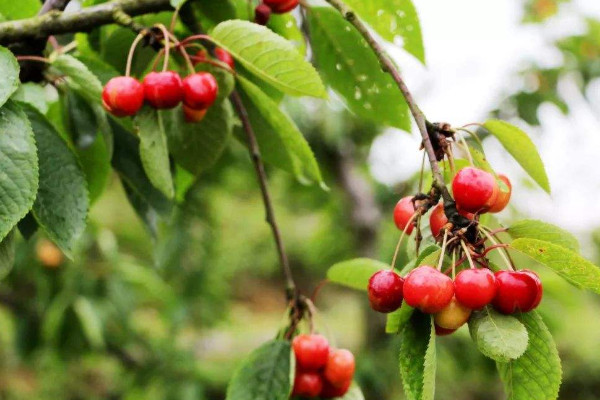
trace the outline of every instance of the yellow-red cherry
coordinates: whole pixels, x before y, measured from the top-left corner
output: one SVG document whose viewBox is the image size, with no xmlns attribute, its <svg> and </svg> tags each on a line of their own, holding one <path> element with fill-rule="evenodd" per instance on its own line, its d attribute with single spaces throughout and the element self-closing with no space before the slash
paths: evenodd
<svg viewBox="0 0 600 400">
<path fill-rule="evenodd" d="M 455 176 L 452 183 L 453 194 L 457 207 L 464 211 L 472 213 L 478 213 L 487 212 L 495 202 L 498 196 L 499 187 L 494 176 L 490 173 L 474 167 L 466 167 L 459 171 Z"/>
<path fill-rule="evenodd" d="M 527 312 L 536 308 L 542 299 L 543 291 L 542 285 L 538 275 L 534 272 L 529 270 L 522 270 L 520 271 L 499 271 L 495 273 L 497 292 L 492 304 L 500 312 L 506 314 L 511 314 L 517 312 Z"/>
<path fill-rule="evenodd" d="M 334 386 L 339 387 L 344 386 L 347 382 L 352 380 L 355 372 L 355 360 L 353 355 L 349 350 L 343 349 L 338 349 L 336 350 L 330 351 L 329 357 L 323 373 L 325 379 Z"/>
<path fill-rule="evenodd" d="M 182 101 L 183 97 L 182 81 L 179 75 L 173 71 L 165 71 L 161 72 L 151 72 L 144 78 L 143 82 L 145 99 L 151 106 L 157 109 L 169 109 L 175 107 Z"/>
<path fill-rule="evenodd" d="M 404 300 L 409 306 L 420 309 L 423 313 L 434 314 L 444 309 L 451 301 L 454 295 L 454 284 L 452 279 L 431 266 L 420 266 L 409 273 L 405 279 L 403 290 Z"/>
<path fill-rule="evenodd" d="M 446 336 L 451 334 L 455 332 L 457 330 L 455 329 L 446 329 L 441 327 L 436 324 L 435 325 L 435 332 L 437 336 Z"/>
<path fill-rule="evenodd" d="M 415 225 L 414 220 L 411 220 L 415 212 L 414 205 L 412 201 L 413 197 L 412 196 L 408 196 L 399 200 L 394 209 L 394 221 L 398 229 L 402 231 L 406 230 L 406 234 L 411 234 Z"/>
<path fill-rule="evenodd" d="M 269 21 L 272 10 L 271 9 L 268 5 L 264 3 L 260 3 L 255 9 L 255 16 L 254 20 L 256 24 L 262 25 L 266 25 Z"/>
<path fill-rule="evenodd" d="M 455 330 L 459 328 L 467 322 L 471 314 L 472 310 L 466 307 L 457 301 L 455 296 L 453 297 L 450 303 L 442 310 L 434 315 L 434 322 L 440 327 L 446 329 Z"/>
<path fill-rule="evenodd" d="M 298 6 L 300 0 L 263 0 L 263 3 L 267 5 L 271 9 L 273 13 L 280 14 L 286 13 L 292 10 Z"/>
<path fill-rule="evenodd" d="M 432 234 L 435 238 L 439 238 L 443 233 L 442 229 L 448 224 L 448 219 L 445 214 L 443 203 L 440 203 L 434 207 L 430 215 L 430 227 Z M 471 213 L 468 213 L 462 210 L 458 210 L 459 214 L 471 220 L 473 220 L 475 216 Z"/>
<path fill-rule="evenodd" d="M 184 115 L 186 122 L 192 123 L 199 122 L 205 117 L 207 110 L 208 109 L 201 109 L 197 110 L 190 107 L 184 104 L 183 109 Z"/>
<path fill-rule="evenodd" d="M 394 271 L 388 270 L 383 270 L 377 272 L 371 276 L 368 285 L 368 295 L 370 303 L 372 309 L 379 312 L 386 313 L 392 312 L 396 310 L 401 306 L 403 298 L 403 289 L 404 279 Z"/>
<path fill-rule="evenodd" d="M 105 109 L 115 116 L 119 117 L 132 116 L 136 114 L 143 105 L 144 97 L 144 89 L 142 84 L 134 78 L 125 76 L 119 76 L 109 80 L 103 89 L 102 96 L 102 102 Z"/>
<path fill-rule="evenodd" d="M 510 181 L 507 176 L 499 173 L 498 177 L 506 186 L 507 191 L 503 191 L 500 187 L 499 190 L 498 195 L 496 200 L 489 210 L 490 213 L 497 213 L 502 211 L 508 204 L 510 200 L 512 192 L 512 186 Z"/>
<path fill-rule="evenodd" d="M 183 81 L 183 100 L 185 105 L 196 110 L 209 108 L 213 104 L 217 97 L 218 93 L 218 84 L 213 75 L 207 72 L 197 72 L 186 77 Z"/>
<path fill-rule="evenodd" d="M 321 392 L 323 388 L 323 380 L 320 374 L 317 372 L 296 371 L 292 393 L 292 396 L 317 397 Z"/>
<path fill-rule="evenodd" d="M 467 269 L 458 273 L 454 281 L 455 291 L 455 295 L 458 301 L 465 306 L 473 310 L 477 310 L 481 309 L 490 303 L 494 298 L 496 294 L 496 280 L 493 273 L 488 268 L 481 268 L 479 269 Z"/>
<path fill-rule="evenodd" d="M 327 364 L 330 350 L 328 341 L 324 336 L 316 334 L 303 334 L 294 338 L 292 345 L 296 359 L 298 368 L 307 371 L 316 371 L 322 368 Z"/>
<path fill-rule="evenodd" d="M 352 383 L 351 380 L 343 383 L 342 385 L 336 386 L 332 384 L 325 379 L 323 383 L 323 388 L 320 394 L 320 397 L 326 399 L 330 399 L 344 396 L 348 391 Z"/>
</svg>

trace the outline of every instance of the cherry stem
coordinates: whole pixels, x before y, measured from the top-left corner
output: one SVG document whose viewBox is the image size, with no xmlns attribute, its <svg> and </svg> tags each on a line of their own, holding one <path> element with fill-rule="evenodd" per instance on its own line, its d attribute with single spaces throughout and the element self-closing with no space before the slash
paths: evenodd
<svg viewBox="0 0 600 400">
<path fill-rule="evenodd" d="M 456 265 L 455 266 L 456 258 L 456 249 L 452 251 L 452 277 L 453 281 L 455 279 L 455 275 Z"/>
<path fill-rule="evenodd" d="M 329 282 L 329 280 L 328 279 L 324 279 L 316 286 L 310 298 L 313 303 L 316 302 L 317 297 L 321 291 L 323 287 L 327 285 Z"/>
<path fill-rule="evenodd" d="M 169 60 L 170 54 L 170 36 L 169 32 L 166 27 L 162 24 L 156 24 L 154 26 L 161 30 L 162 34 L 163 34 L 165 55 L 163 61 L 163 66 L 162 70 L 163 72 L 167 71 L 168 67 Z"/>
<path fill-rule="evenodd" d="M 180 8 L 181 7 L 176 7 L 173 13 L 169 27 L 169 32 L 173 33 L 176 23 L 177 18 L 179 14 Z"/>
<path fill-rule="evenodd" d="M 49 59 L 43 57 L 30 55 L 28 56 L 18 56 L 15 58 L 19 61 L 33 61 L 45 63 L 50 64 L 50 63 Z"/>
<path fill-rule="evenodd" d="M 444 230 L 444 235 L 442 245 L 441 253 L 439 259 L 437 268 L 440 272 L 442 267 L 445 253 L 446 249 L 447 243 L 448 230 Z"/>
<path fill-rule="evenodd" d="M 501 248 L 508 248 L 509 246 L 508 244 L 500 243 L 501 244 L 497 244 L 487 247 L 483 253 L 482 252 L 481 257 L 485 257 L 490 251 Z"/>
<path fill-rule="evenodd" d="M 128 78 L 129 77 L 131 73 L 131 67 L 134 53 L 137 46 L 142 39 L 146 36 L 147 32 L 148 31 L 144 31 L 140 33 L 139 33 L 133 41 L 128 54 L 125 74 Z"/>
<path fill-rule="evenodd" d="M 514 271 L 516 269 L 515 268 L 511 261 L 507 258 L 507 254 L 504 253 L 508 251 L 504 247 L 504 251 L 500 252 L 500 254 L 504 262 L 508 268 L 509 269 Z M 498 241 L 494 239 L 494 237 L 487 232 L 485 228 L 481 227 L 479 227 L 480 232 L 482 232 L 488 239 L 493 245 L 497 245 L 500 243 Z"/>
<path fill-rule="evenodd" d="M 176 50 L 177 48 L 184 58 L 188 68 L 189 72 L 193 74 L 195 71 L 194 65 L 191 60 L 190 56 L 187 52 L 185 46 L 181 46 L 179 40 L 172 33 L 168 33 L 175 44 Z"/>
<path fill-rule="evenodd" d="M 203 34 L 196 34 L 198 35 L 193 35 L 188 37 L 184 39 L 180 42 L 180 45 L 184 45 L 195 40 L 204 40 L 213 43 L 212 39 L 209 35 Z"/>
<path fill-rule="evenodd" d="M 461 142 L 461 146 L 465 152 L 470 163 L 473 167 L 474 163 L 473 158 L 467 143 L 463 136 L 461 135 L 459 139 Z"/>
<path fill-rule="evenodd" d="M 419 186 L 419 192 L 420 194 L 423 190 L 424 171 L 426 154 L 423 152 L 421 167 L 420 171 Z"/>
<path fill-rule="evenodd" d="M 471 269 L 475 269 L 476 268 L 473 261 L 471 257 L 470 251 L 463 241 L 461 239 L 461 247 L 462 247 L 469 262 L 470 267 Z"/>
<path fill-rule="evenodd" d="M 315 330 L 314 327 L 314 318 L 318 313 L 318 311 L 313 302 L 309 299 L 305 299 L 305 303 L 307 307 L 308 311 L 309 321 L 309 326 L 310 334 L 313 334 Z"/>
<path fill-rule="evenodd" d="M 457 131 L 462 131 L 467 133 L 476 140 L 481 147 L 483 147 L 483 145 L 480 139 L 476 133 L 470 130 L 463 127 L 456 128 Z"/>
<path fill-rule="evenodd" d="M 409 228 L 414 220 L 421 213 L 417 210 L 411 217 L 406 224 L 397 243 L 393 257 L 390 270 L 391 269 L 392 271 L 395 267 L 396 260 L 400 249 L 401 244 L 406 233 Z"/>
<path fill-rule="evenodd" d="M 193 56 L 189 57 L 194 61 L 196 62 L 203 63 L 215 66 L 228 72 L 234 76 L 238 74 L 233 70 L 226 64 L 219 61 L 211 60 L 210 59 Z"/>
</svg>

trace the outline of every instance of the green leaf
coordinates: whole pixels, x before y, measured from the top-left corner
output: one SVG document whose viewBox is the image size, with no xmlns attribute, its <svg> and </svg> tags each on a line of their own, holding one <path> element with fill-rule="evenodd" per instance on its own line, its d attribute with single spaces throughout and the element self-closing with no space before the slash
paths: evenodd
<svg viewBox="0 0 600 400">
<path fill-rule="evenodd" d="M 0 107 L 4 104 L 17 89 L 19 85 L 19 79 L 20 67 L 15 57 L 11 51 L 4 47 L 0 46 L 0 73 L 2 77 L 0 80 Z"/>
<path fill-rule="evenodd" d="M 365 400 L 364 394 L 362 392 L 359 386 L 355 383 L 354 382 L 348 391 L 344 396 L 338 398 L 336 399 L 343 400 Z"/>
<path fill-rule="evenodd" d="M 436 345 L 436 336 L 433 316 L 430 316 L 430 326 L 429 339 L 426 353 L 425 354 L 423 380 L 423 393 L 421 399 L 424 400 L 434 400 L 435 396 L 435 382 L 437 362 Z"/>
<path fill-rule="evenodd" d="M 469 321 L 469 328 L 471 336 L 480 351 L 488 357 L 496 361 L 507 362 L 511 360 L 519 358 L 525 351 L 528 345 L 528 336 L 526 328 L 517 318 L 507 315 L 502 315 L 490 307 L 487 307 L 482 310 L 474 312 Z"/>
<path fill-rule="evenodd" d="M 289 398 L 293 382 L 294 370 L 294 359 L 290 343 L 284 340 L 273 340 L 263 345 L 252 353 L 240 366 L 235 372 L 227 390 L 226 400 L 285 400 Z"/>
<path fill-rule="evenodd" d="M 72 257 L 73 247 L 85 228 L 89 203 L 86 179 L 76 157 L 46 118 L 30 105 L 23 105 L 34 132 L 39 154 L 39 189 L 33 208 L 33 213 L 37 221 L 44 229 L 48 235 L 67 256 Z"/>
<path fill-rule="evenodd" d="M 552 269 L 561 276 L 578 287 L 591 290 L 600 294 L 600 268 L 587 260 L 578 254 L 561 246 L 547 242 L 535 239 L 521 238 L 511 242 L 510 247 L 530 257 L 540 263 Z"/>
<path fill-rule="evenodd" d="M 264 160 L 292 174 L 303 183 L 316 182 L 324 185 L 319 167 L 312 151 L 302 134 L 291 119 L 279 109 L 278 105 L 275 103 L 256 86 L 249 81 L 238 76 L 239 81 L 243 89 L 240 94 L 246 108 Z"/>
<path fill-rule="evenodd" d="M 10 231 L 0 243 L 0 280 L 7 276 L 11 270 L 14 264 L 15 258 L 15 233 L 14 229 Z"/>
<path fill-rule="evenodd" d="M 65 316 L 67 310 L 73 301 L 71 293 L 63 291 L 54 297 L 51 302 L 45 310 L 41 328 L 41 335 L 45 342 L 52 343 L 58 340 L 60 332 Z"/>
<path fill-rule="evenodd" d="M 400 275 L 404 276 L 414 269 L 419 266 L 427 265 L 432 266 L 437 266 L 438 261 L 441 253 L 441 248 L 436 245 L 429 245 L 421 251 L 419 256 L 414 260 L 412 260 L 405 265 L 400 272 Z"/>
<path fill-rule="evenodd" d="M 10 20 L 14 20 L 23 19 L 35 16 L 39 11 L 42 5 L 39 0 L 22 0 L 17 2 L 13 1 L 4 1 L 0 2 L 0 12 L 6 19 Z"/>
<path fill-rule="evenodd" d="M 272 14 L 267 25 L 269 29 L 291 42 L 301 55 L 306 55 L 306 41 L 304 36 L 298 25 L 296 20 L 292 13 L 287 13 L 285 14 Z"/>
<path fill-rule="evenodd" d="M 96 136 L 94 142 L 89 146 L 83 149 L 76 149 L 76 151 L 86 178 L 91 205 L 102 195 L 107 184 L 112 170 L 110 162 L 110 156 L 103 136 Z"/>
<path fill-rule="evenodd" d="M 367 289 L 369 280 L 373 274 L 381 270 L 390 269 L 389 265 L 373 259 L 365 258 L 357 258 L 354 259 L 334 264 L 327 272 L 327 278 L 332 282 L 355 289 L 366 291 Z"/>
<path fill-rule="evenodd" d="M 224 21 L 216 26 L 211 35 L 214 42 L 231 53 L 233 57 L 251 72 L 274 86 L 285 93 L 296 96 L 326 97 L 326 91 L 314 67 L 301 56 L 291 43 L 265 27 L 245 21 L 237 20 Z"/>
<path fill-rule="evenodd" d="M 169 153 L 167 145 L 167 140 L 161 116 L 158 111 L 148 106 L 144 106 L 136 115 L 134 120 L 140 142 L 140 157 L 145 171 L 152 184 L 164 194 L 167 198 L 172 199 L 174 195 L 174 191 L 173 180 L 170 168 Z"/>
<path fill-rule="evenodd" d="M 43 114 L 45 114 L 48 112 L 49 106 L 48 102 L 46 98 L 46 91 L 43 86 L 31 82 L 27 82 L 20 85 L 14 93 L 11 98 L 16 101 L 30 104 Z"/>
<path fill-rule="evenodd" d="M 86 338 L 91 346 L 94 348 L 103 348 L 105 344 L 102 325 L 102 322 L 98 313 L 94 306 L 89 300 L 82 296 L 80 296 L 74 301 L 73 308 L 79 320 Z"/>
<path fill-rule="evenodd" d="M 38 160 L 34 135 L 26 115 L 15 103 L 9 101 L 0 108 L 0 169 L 2 177 L 0 181 L 0 224 L 0 240 L 4 239 L 16 224 L 26 215 L 33 205 L 38 188 Z"/>
<path fill-rule="evenodd" d="M 543 162 L 534 144 L 524 131 L 506 122 L 498 120 L 489 120 L 483 125 L 487 130 L 499 140 L 504 147 L 523 168 L 547 193 L 550 193 L 550 186 Z"/>
<path fill-rule="evenodd" d="M 170 3 L 173 8 L 179 8 L 188 0 L 170 0 Z"/>
<path fill-rule="evenodd" d="M 562 372 L 559 356 L 551 334 L 536 311 L 518 315 L 517 317 L 525 326 L 529 334 L 529 345 L 522 357 L 507 363 L 497 363 L 497 367 L 502 381 L 503 381 L 508 400 L 554 400 L 558 398 Z"/>
<path fill-rule="evenodd" d="M 94 102 L 101 102 L 102 86 L 99 80 L 87 67 L 84 63 L 74 57 L 67 54 L 60 54 L 52 63 L 52 67 L 56 69 L 63 74 L 75 85 L 77 85 L 88 100 Z"/>
<path fill-rule="evenodd" d="M 405 50 L 414 56 L 425 65 L 425 53 L 422 36 L 420 23 L 417 12 L 414 5 L 411 0 L 345 0 L 346 3 L 382 37 L 391 42 L 396 42 L 399 37 L 402 40 L 402 44 Z"/>
<path fill-rule="evenodd" d="M 410 321 L 405 327 L 402 334 L 402 340 L 399 358 L 401 376 L 405 394 L 409 400 L 415 400 L 432 399 L 434 387 L 433 383 L 435 374 L 435 330 L 431 316 L 419 312 L 414 313 Z"/>
<path fill-rule="evenodd" d="M 411 307 L 407 304 L 403 302 L 401 307 L 397 310 L 391 313 L 387 314 L 386 326 L 385 329 L 386 333 L 391 334 L 396 334 L 400 332 L 413 315 L 415 309 Z"/>
<path fill-rule="evenodd" d="M 507 232 L 515 239 L 524 238 L 536 239 L 555 244 L 566 248 L 575 252 L 579 252 L 579 242 L 571 233 L 561 228 L 551 224 L 536 220 L 522 220 L 511 225 Z"/>
<path fill-rule="evenodd" d="M 349 109 L 360 117 L 379 124 L 391 126 L 410 131 L 411 127 L 408 107 L 397 86 L 390 75 L 382 71 L 379 61 L 357 30 L 336 11 L 329 7 L 312 7 L 308 14 L 308 18 L 314 55 L 320 72 L 325 80 L 342 98 Z"/>
</svg>

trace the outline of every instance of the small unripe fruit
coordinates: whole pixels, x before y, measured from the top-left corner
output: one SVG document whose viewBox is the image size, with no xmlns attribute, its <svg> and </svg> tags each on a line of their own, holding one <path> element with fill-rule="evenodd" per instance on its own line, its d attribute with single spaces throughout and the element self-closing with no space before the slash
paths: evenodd
<svg viewBox="0 0 600 400">
<path fill-rule="evenodd" d="M 402 231 L 406 230 L 406 234 L 410 235 L 412 232 L 415 225 L 414 218 L 412 221 L 411 219 L 415 213 L 415 209 L 412 201 L 413 197 L 412 196 L 408 196 L 399 200 L 394 209 L 394 221 L 398 229 Z"/>
<path fill-rule="evenodd" d="M 153 107 L 157 109 L 169 109 L 175 107 L 182 101 L 183 95 L 182 82 L 180 77 L 176 72 L 170 71 L 165 71 L 163 72 L 151 72 L 145 77 L 143 82 L 144 88 L 144 95 L 147 102 Z"/>
<path fill-rule="evenodd" d="M 280 14 L 286 13 L 292 10 L 298 6 L 300 0 L 263 0 L 264 4 L 265 4 L 271 9 L 273 13 Z"/>
<path fill-rule="evenodd" d="M 54 269 L 59 267 L 64 261 L 64 256 L 61 250 L 55 245 L 51 242 L 44 239 L 42 239 L 37 242 L 36 247 L 36 254 L 38 259 L 43 266 L 49 269 Z"/>
<path fill-rule="evenodd" d="M 511 314 L 517 312 L 527 312 L 536 308 L 539 304 L 543 294 L 543 290 L 541 282 L 537 274 L 529 270 L 522 270 L 520 271 L 499 271 L 495 273 L 497 290 L 496 295 L 493 301 L 493 306 L 500 312 L 506 314 Z"/>
<path fill-rule="evenodd" d="M 473 310 L 477 310 L 481 309 L 490 303 L 494 298 L 496 294 L 496 280 L 493 273 L 488 269 L 483 268 L 479 269 L 470 269 L 464 270 L 458 273 L 454 281 L 455 289 L 455 295 L 458 301 L 465 306 Z"/>
<path fill-rule="evenodd" d="M 344 384 L 339 386 L 335 386 L 326 380 L 324 379 L 323 388 L 319 396 L 324 399 L 330 399 L 344 396 L 348 391 L 351 385 L 352 381 L 345 382 Z"/>
<path fill-rule="evenodd" d="M 452 280 L 447 276 L 430 266 L 422 266 L 415 269 L 408 274 L 405 280 L 403 288 L 404 300 L 410 306 L 420 309 L 423 313 L 433 314 L 443 310 L 450 302 L 454 295 L 454 285 Z"/>
<path fill-rule="evenodd" d="M 323 388 L 323 380 L 320 374 L 316 372 L 309 372 L 297 371 L 295 376 L 293 389 L 292 396 L 317 397 L 321 392 Z"/>
<path fill-rule="evenodd" d="M 191 108 L 184 104 L 183 109 L 184 115 L 186 122 L 192 123 L 199 122 L 205 117 L 207 110 L 208 109 L 202 109 L 198 110 Z"/>
<path fill-rule="evenodd" d="M 439 203 L 432 211 L 430 217 L 430 226 L 432 234 L 435 238 L 440 238 L 443 234 L 443 228 L 447 225 L 449 221 L 445 214 L 444 207 L 443 203 Z M 471 213 L 469 213 L 459 210 L 459 214 L 471 220 L 473 220 L 475 216 Z"/>
<path fill-rule="evenodd" d="M 384 313 L 392 312 L 396 310 L 401 306 L 403 298 L 403 288 L 404 280 L 396 272 L 389 270 L 384 270 L 375 273 L 369 280 L 368 289 L 368 293 L 370 304 L 373 310 Z"/>
<path fill-rule="evenodd" d="M 441 327 L 436 324 L 435 327 L 435 332 L 437 336 L 446 336 L 451 334 L 455 332 L 457 330 L 455 329 L 446 329 Z"/>
<path fill-rule="evenodd" d="M 225 50 L 221 48 L 217 48 L 214 50 L 216 58 L 222 62 L 228 65 L 232 70 L 235 69 L 235 63 L 233 58 L 230 53 Z"/>
<path fill-rule="evenodd" d="M 487 212 L 497 199 L 499 188 L 494 176 L 490 173 L 474 167 L 466 167 L 458 172 L 454 178 L 452 184 L 453 195 L 458 208 L 464 211 L 474 213 L 480 213 Z"/>
<path fill-rule="evenodd" d="M 323 374 L 326 380 L 334 386 L 339 387 L 344 386 L 347 382 L 352 381 L 355 370 L 355 360 L 353 355 L 350 351 L 343 349 L 339 349 L 330 352 L 328 361 L 325 367 Z"/>
<path fill-rule="evenodd" d="M 267 5 L 263 3 L 260 3 L 255 9 L 255 23 L 256 23 L 260 25 L 266 25 L 270 19 L 271 11 L 272 13 L 271 8 Z"/>
<path fill-rule="evenodd" d="M 498 196 L 496 200 L 489 210 L 490 213 L 497 213 L 502 211 L 508 204 L 510 200 L 512 192 L 512 187 L 509 178 L 502 174 L 498 174 L 498 178 L 506 184 L 508 191 L 504 191 L 499 188 Z"/>
<path fill-rule="evenodd" d="M 216 80 L 213 75 L 207 72 L 199 72 L 187 76 L 183 81 L 183 91 L 184 95 L 183 100 L 185 105 L 196 110 L 209 108 L 213 104 L 217 97 L 218 91 L 218 85 Z"/>
<path fill-rule="evenodd" d="M 118 117 L 133 116 L 139 111 L 143 104 L 144 98 L 144 89 L 142 84 L 134 78 L 125 76 L 120 76 L 109 80 L 103 89 L 102 96 L 102 102 L 105 109 L 113 115 Z"/>
<path fill-rule="evenodd" d="M 294 338 L 292 345 L 296 359 L 298 368 L 307 371 L 316 371 L 324 367 L 327 363 L 329 355 L 329 344 L 326 338 L 320 335 L 312 334 L 303 334 Z"/>
<path fill-rule="evenodd" d="M 459 328 L 467 322 L 471 314 L 471 310 L 460 303 L 454 297 L 448 305 L 441 311 L 435 314 L 434 318 L 435 324 L 442 328 L 446 329 L 455 330 Z"/>
</svg>

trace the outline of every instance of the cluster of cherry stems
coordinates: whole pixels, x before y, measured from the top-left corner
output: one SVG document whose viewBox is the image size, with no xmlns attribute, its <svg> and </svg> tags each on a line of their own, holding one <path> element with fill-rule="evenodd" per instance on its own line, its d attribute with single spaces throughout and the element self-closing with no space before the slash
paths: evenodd
<svg viewBox="0 0 600 400">
<path fill-rule="evenodd" d="M 371 278 L 368 285 L 368 293 L 371 306 L 374 310 L 385 313 L 393 312 L 401 306 L 403 301 L 409 306 L 416 308 L 425 313 L 434 315 L 435 326 L 437 335 L 450 334 L 467 322 L 473 310 L 479 310 L 490 304 L 497 310 L 504 314 L 530 311 L 538 306 L 541 300 L 543 291 L 541 282 L 537 274 L 529 270 L 503 270 L 493 273 L 487 267 L 476 268 L 471 258 L 482 255 L 475 254 L 463 240 L 459 237 L 465 258 L 469 260 L 471 268 L 462 270 L 454 277 L 455 268 L 465 261 L 464 259 L 452 268 L 453 279 L 440 270 L 444 256 L 442 252 L 438 268 L 426 265 L 415 268 L 404 279 L 392 269 L 377 272 Z M 500 189 L 497 180 L 491 173 L 472 167 L 467 167 L 458 172 L 452 182 L 452 190 L 459 214 L 473 221 L 481 213 L 490 212 L 494 213 L 502 211 L 509 202 L 512 189 L 510 182 L 505 175 L 497 176 L 506 186 L 505 190 Z M 401 198 L 394 209 L 394 218 L 397 228 L 410 235 L 415 225 L 415 217 L 418 212 L 415 207 L 412 196 Z M 432 211 L 430 217 L 430 226 L 433 236 L 439 241 L 443 241 L 442 249 L 445 250 L 447 236 L 453 229 L 444 212 L 444 207 L 441 202 Z"/>
</svg>

